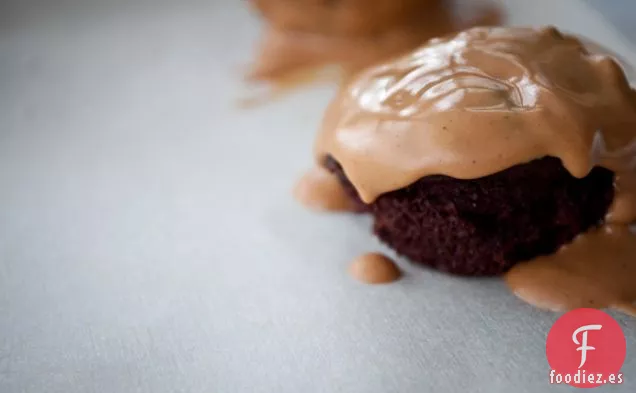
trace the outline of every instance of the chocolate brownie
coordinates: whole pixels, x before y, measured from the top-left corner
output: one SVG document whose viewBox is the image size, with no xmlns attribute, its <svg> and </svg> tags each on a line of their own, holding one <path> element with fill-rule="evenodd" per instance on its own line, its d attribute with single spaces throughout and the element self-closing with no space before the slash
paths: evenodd
<svg viewBox="0 0 636 393">
<path fill-rule="evenodd" d="M 332 157 L 327 156 L 325 167 L 336 174 L 360 210 L 371 213 L 374 218 L 374 232 L 382 241 L 402 255 L 415 262 L 428 265 L 440 270 L 459 275 L 497 275 L 505 272 L 516 263 L 555 252 L 559 247 L 572 241 L 576 236 L 601 223 L 614 197 L 614 174 L 606 169 L 597 166 L 584 179 L 575 178 L 563 167 L 559 159 L 551 157 L 541 158 L 479 179 L 463 180 L 437 175 L 424 177 L 407 187 L 384 194 L 368 205 L 362 202 L 340 166 Z"/>
</svg>

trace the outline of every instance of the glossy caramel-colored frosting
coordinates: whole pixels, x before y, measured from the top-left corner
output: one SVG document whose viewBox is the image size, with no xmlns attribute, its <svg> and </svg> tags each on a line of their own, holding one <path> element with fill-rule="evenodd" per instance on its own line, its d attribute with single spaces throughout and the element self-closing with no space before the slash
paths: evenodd
<svg viewBox="0 0 636 393">
<path fill-rule="evenodd" d="M 266 22 L 264 33 L 258 49 L 257 60 L 248 76 L 250 80 L 276 82 L 298 72 L 329 64 L 338 64 L 348 74 L 387 58 L 404 53 L 431 38 L 476 25 L 496 24 L 500 14 L 493 8 L 459 6 L 448 0 L 335 0 L 326 2 L 315 0 L 252 0 L 252 3 Z"/>
<path fill-rule="evenodd" d="M 634 92 L 630 88 L 620 67 L 611 58 L 589 54 L 577 39 L 561 35 L 555 28 L 474 28 L 449 38 L 432 40 L 428 44 L 397 60 L 365 71 L 344 88 L 328 109 L 323 128 L 317 140 L 316 151 L 319 164 L 328 153 L 339 162 L 364 201 L 370 203 L 381 194 L 402 188 L 425 176 L 439 174 L 461 179 L 479 178 L 545 156 L 558 157 L 574 177 L 585 177 L 596 164 L 617 172 L 626 184 L 633 175 L 636 153 L 636 105 Z"/>
</svg>

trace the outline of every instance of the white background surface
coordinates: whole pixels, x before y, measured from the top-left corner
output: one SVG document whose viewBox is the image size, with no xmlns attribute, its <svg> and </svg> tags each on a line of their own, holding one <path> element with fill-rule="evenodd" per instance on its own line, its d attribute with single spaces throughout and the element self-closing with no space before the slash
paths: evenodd
<svg viewBox="0 0 636 393">
<path fill-rule="evenodd" d="M 408 275 L 396 285 L 373 287 L 357 284 L 346 273 L 348 261 L 361 252 L 382 249 L 369 234 L 368 221 L 355 217 L 311 214 L 295 204 L 289 193 L 294 181 L 311 163 L 311 142 L 333 89 L 328 86 L 300 92 L 280 102 L 248 112 L 235 108 L 242 88 L 239 74 L 249 58 L 260 27 L 241 1 L 54 1 L 3 1 L 0 7 L 0 393 L 254 392 L 521 392 L 568 391 L 548 386 L 548 367 L 544 353 L 546 333 L 558 315 L 533 309 L 510 295 L 500 280 L 459 280 L 402 263 Z M 511 23 L 551 23 L 593 37 L 634 62 L 636 54 L 597 14 L 573 1 L 512 1 Z M 636 320 L 616 315 L 627 335 L 628 357 L 624 367 L 626 385 L 597 391 L 636 391 Z"/>
</svg>

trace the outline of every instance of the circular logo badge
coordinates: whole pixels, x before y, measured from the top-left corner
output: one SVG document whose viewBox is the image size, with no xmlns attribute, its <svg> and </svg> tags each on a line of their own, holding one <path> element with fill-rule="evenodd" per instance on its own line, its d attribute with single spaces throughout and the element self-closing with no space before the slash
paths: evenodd
<svg viewBox="0 0 636 393">
<path fill-rule="evenodd" d="M 551 368 L 550 375 L 550 383 L 557 384 L 568 384 L 572 386 L 584 388 L 596 387 L 607 383 L 616 384 L 623 383 L 620 371 L 626 356 L 626 340 L 620 325 L 608 314 L 600 310 L 583 308 L 571 311 L 565 314 L 557 320 L 551 329 L 547 337 L 546 348 L 546 357 Z"/>
</svg>

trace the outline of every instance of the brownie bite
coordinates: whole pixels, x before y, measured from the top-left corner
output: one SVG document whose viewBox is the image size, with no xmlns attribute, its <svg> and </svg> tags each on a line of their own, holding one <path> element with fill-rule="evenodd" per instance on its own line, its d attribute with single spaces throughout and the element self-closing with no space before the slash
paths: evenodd
<svg viewBox="0 0 636 393">
<path fill-rule="evenodd" d="M 433 40 L 408 55 L 363 72 L 341 91 L 329 108 L 316 144 L 317 162 L 337 176 L 358 210 L 373 215 L 373 231 L 383 242 L 408 259 L 453 274 L 475 276 L 501 275 L 519 262 L 556 252 L 581 234 L 602 224 L 613 210 L 615 201 L 626 196 L 626 189 L 615 185 L 634 174 L 625 164 L 633 161 L 632 145 L 636 120 L 634 95 L 620 67 L 612 59 L 589 53 L 579 40 L 551 28 L 474 28 L 446 38 Z"/>
<path fill-rule="evenodd" d="M 310 0 L 252 0 L 251 3 L 265 22 L 265 27 L 253 68 L 248 76 L 251 80 L 264 81 L 277 81 L 299 72 L 335 65 L 347 75 L 378 62 L 404 53 L 434 37 L 450 33 L 474 25 L 496 24 L 499 19 L 498 9 L 491 7 L 468 7 L 451 4 L 446 0 L 332 0 L 328 1 Z"/>
</svg>

